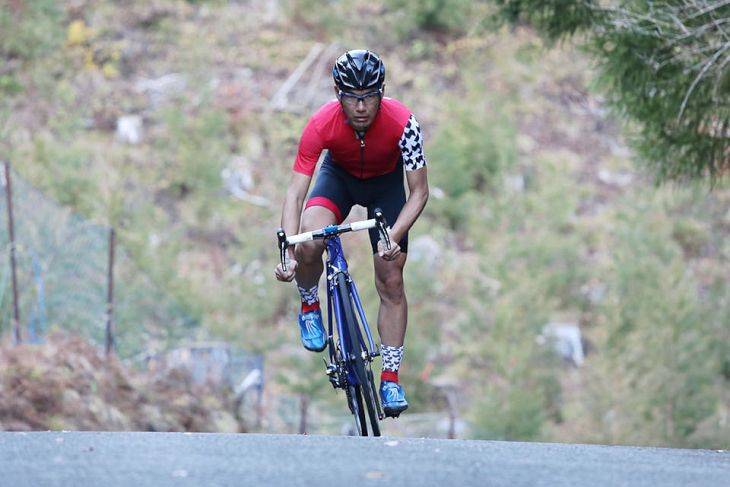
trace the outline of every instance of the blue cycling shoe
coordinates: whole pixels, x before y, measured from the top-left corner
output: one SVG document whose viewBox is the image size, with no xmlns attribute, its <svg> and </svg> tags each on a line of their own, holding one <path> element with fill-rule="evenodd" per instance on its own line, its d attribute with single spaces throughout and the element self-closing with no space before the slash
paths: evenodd
<svg viewBox="0 0 730 487">
<path fill-rule="evenodd" d="M 322 352 L 326 347 L 327 341 L 322 318 L 321 309 L 299 314 L 299 323 L 301 330 L 301 340 L 304 347 L 308 350 L 316 352 Z"/>
<path fill-rule="evenodd" d="M 405 394 L 401 386 L 393 381 L 381 381 L 380 390 L 380 395 L 384 413 L 386 417 L 392 417 L 396 418 L 404 411 L 408 408 L 408 403 L 405 398 Z"/>
</svg>

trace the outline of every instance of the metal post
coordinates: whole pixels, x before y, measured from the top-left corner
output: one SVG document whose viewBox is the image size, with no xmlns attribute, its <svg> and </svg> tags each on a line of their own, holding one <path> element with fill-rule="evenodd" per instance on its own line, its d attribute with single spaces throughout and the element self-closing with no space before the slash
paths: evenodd
<svg viewBox="0 0 730 487">
<path fill-rule="evenodd" d="M 114 351 L 114 331 L 113 308 L 113 287 L 114 283 L 113 276 L 115 241 L 115 232 L 114 228 L 110 228 L 109 247 L 108 272 L 108 285 L 107 308 L 106 342 L 106 355 L 108 359 Z"/>
<path fill-rule="evenodd" d="M 7 202 L 10 251 L 10 258 L 12 279 L 13 297 L 13 307 L 14 311 L 13 330 L 16 342 L 21 343 L 20 326 L 20 320 L 18 302 L 18 294 L 17 281 L 15 251 L 16 253 L 14 234 L 14 224 L 12 206 L 12 195 L 10 169 L 10 164 L 6 160 L 5 165 L 5 177 L 7 188 L 6 194 Z"/>
<path fill-rule="evenodd" d="M 304 393 L 300 393 L 300 413 L 299 434 L 307 434 L 308 426 L 308 411 L 310 398 L 308 394 Z"/>
<path fill-rule="evenodd" d="M 457 394 L 454 388 L 449 387 L 446 392 L 447 404 L 448 404 L 449 418 L 448 439 L 456 439 L 456 428 L 457 408 L 456 404 Z"/>
</svg>

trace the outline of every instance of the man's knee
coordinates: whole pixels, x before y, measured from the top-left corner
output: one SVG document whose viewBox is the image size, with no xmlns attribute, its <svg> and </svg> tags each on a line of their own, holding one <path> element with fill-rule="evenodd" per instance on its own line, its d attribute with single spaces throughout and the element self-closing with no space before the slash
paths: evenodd
<svg viewBox="0 0 730 487">
<path fill-rule="evenodd" d="M 302 232 L 314 231 L 327 226 L 337 224 L 337 219 L 334 213 L 330 209 L 320 206 L 312 206 L 305 209 L 302 215 L 302 223 L 301 221 Z"/>
<path fill-rule="evenodd" d="M 403 278 L 402 273 L 390 273 L 388 274 L 376 276 L 376 288 L 381 298 L 397 303 L 401 301 L 405 298 Z"/>
<path fill-rule="evenodd" d="M 308 265 L 321 261 L 324 250 L 324 246 L 319 241 L 310 241 L 297 244 L 295 251 L 296 260 L 301 264 Z"/>
<path fill-rule="evenodd" d="M 313 206 L 308 208 L 303 212 L 301 228 L 302 233 L 320 229 L 335 223 L 335 217 L 331 210 L 323 207 Z M 305 265 L 310 265 L 321 261 L 325 248 L 323 241 L 310 241 L 297 244 L 295 251 L 295 255 L 298 262 Z"/>
</svg>

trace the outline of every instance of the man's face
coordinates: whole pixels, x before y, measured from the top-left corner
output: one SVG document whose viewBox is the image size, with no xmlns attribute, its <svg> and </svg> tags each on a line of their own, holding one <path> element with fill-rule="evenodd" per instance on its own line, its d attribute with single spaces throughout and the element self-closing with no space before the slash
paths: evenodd
<svg viewBox="0 0 730 487">
<path fill-rule="evenodd" d="M 355 90 L 341 93 L 339 89 L 335 86 L 335 92 L 337 97 L 340 101 L 344 112 L 354 130 L 359 131 L 365 131 L 372 123 L 379 110 L 384 86 L 380 93 L 375 90 Z M 358 99 L 357 96 L 368 95 L 370 96 Z"/>
</svg>

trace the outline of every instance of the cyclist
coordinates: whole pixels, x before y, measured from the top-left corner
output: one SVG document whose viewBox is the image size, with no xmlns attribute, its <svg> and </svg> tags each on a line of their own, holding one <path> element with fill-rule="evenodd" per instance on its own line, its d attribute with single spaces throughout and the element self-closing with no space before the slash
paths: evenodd
<svg viewBox="0 0 730 487">
<path fill-rule="evenodd" d="M 335 100 L 324 105 L 311 118 L 303 132 L 282 211 L 282 228 L 291 235 L 342 223 L 355 204 L 367 207 L 369 218 L 373 218 L 373 209 L 379 207 L 390 225 L 391 249 L 384 250 L 376 229 L 370 229 L 370 240 L 374 255 L 375 284 L 380 298 L 378 329 L 381 340 L 382 368 L 380 392 L 384 412 L 388 416 L 397 416 L 408 407 L 404 391 L 398 383 L 398 372 L 402 358 L 407 319 L 407 305 L 403 281 L 403 273 L 408 245 L 408 232 L 425 207 L 429 195 L 422 137 L 419 125 L 412 112 L 396 100 L 385 97 L 385 67 L 379 55 L 367 50 L 351 50 L 336 58 L 333 69 Z M 276 270 L 277 280 L 289 282 L 295 279 L 302 299 L 299 322 L 303 347 L 316 352 L 323 351 L 327 344 L 318 295 L 318 284 L 324 268 L 322 258 L 325 247 L 322 241 L 312 241 L 289 248 L 291 262 L 286 273 L 279 264 Z M 316 165 L 323 150 L 327 151 L 303 213 L 302 209 Z M 404 168 L 409 192 L 407 199 L 404 184 Z"/>
</svg>

